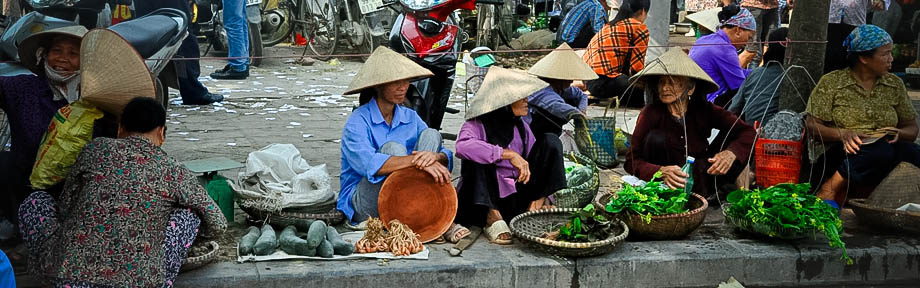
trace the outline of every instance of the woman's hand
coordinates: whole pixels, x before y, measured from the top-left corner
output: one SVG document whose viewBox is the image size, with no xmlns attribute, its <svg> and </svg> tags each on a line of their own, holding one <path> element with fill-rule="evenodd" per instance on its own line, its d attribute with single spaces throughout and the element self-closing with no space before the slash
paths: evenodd
<svg viewBox="0 0 920 288">
<path fill-rule="evenodd" d="M 439 163 L 435 163 L 426 167 L 420 168 L 419 169 L 424 171 L 430 174 L 434 179 L 437 184 L 442 185 L 448 183 L 450 183 L 450 179 L 451 175 L 447 168 Z"/>
<path fill-rule="evenodd" d="M 525 184 L 528 183 L 531 175 L 529 167 L 529 163 L 519 154 L 515 152 L 506 149 L 505 151 L 506 153 L 511 152 L 509 160 L 511 162 L 512 166 L 519 170 L 519 176 L 517 181 Z"/>
<path fill-rule="evenodd" d="M 427 167 L 431 165 L 439 160 L 439 153 L 424 151 L 413 151 L 412 154 L 413 155 L 412 164 L 421 169 Z"/>
<path fill-rule="evenodd" d="M 863 143 L 862 139 L 868 137 L 863 134 L 857 133 L 851 130 L 842 130 L 840 137 L 844 147 L 845 152 L 848 154 L 855 154 L 860 150 L 859 146 Z"/>
<path fill-rule="evenodd" d="M 681 167 L 675 166 L 671 166 L 665 166 L 661 167 L 659 171 L 662 173 L 662 177 L 665 184 L 669 186 L 671 189 L 675 189 L 684 188 L 687 181 L 688 174 L 681 171 Z"/>
<path fill-rule="evenodd" d="M 708 162 L 712 164 L 710 168 L 707 171 L 708 174 L 713 175 L 723 175 L 727 173 L 736 159 L 736 155 L 728 149 L 717 154 L 712 158 L 708 159 Z"/>
<path fill-rule="evenodd" d="M 879 130 L 886 133 L 886 135 L 891 135 L 890 139 L 886 141 L 888 141 L 888 143 L 893 143 L 897 142 L 900 138 L 900 136 L 903 132 L 901 129 L 893 127 L 886 127 L 879 129 Z"/>
</svg>

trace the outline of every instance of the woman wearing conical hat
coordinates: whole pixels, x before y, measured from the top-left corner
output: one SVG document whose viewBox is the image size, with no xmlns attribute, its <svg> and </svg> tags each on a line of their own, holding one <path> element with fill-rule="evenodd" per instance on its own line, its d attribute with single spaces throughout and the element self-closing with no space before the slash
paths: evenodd
<svg viewBox="0 0 920 288">
<path fill-rule="evenodd" d="M 452 166 L 452 152 L 442 147 L 442 140 L 439 132 L 428 128 L 415 111 L 399 105 L 405 101 L 410 80 L 433 76 L 431 72 L 402 55 L 384 47 L 378 47 L 364 64 L 344 94 L 361 93 L 359 105 L 345 123 L 341 145 L 341 189 L 336 207 L 345 214 L 352 223 L 360 223 L 371 217 L 379 217 L 377 201 L 381 186 L 389 174 L 397 170 L 410 168 L 424 170 L 440 184 L 450 185 L 450 170 Z M 451 229 L 455 234 L 468 234 L 468 230 L 458 231 Z"/>
<path fill-rule="evenodd" d="M 755 133 L 752 127 L 739 119 L 733 114 L 707 101 L 705 96 L 719 88 L 709 76 L 686 54 L 678 49 L 672 49 L 652 62 L 632 80 L 646 84 L 646 93 L 650 95 L 652 100 L 641 112 L 634 131 L 624 167 L 627 172 L 644 180 L 650 180 L 656 172 L 661 172 L 663 182 L 673 188 L 684 188 L 689 176 L 681 171 L 681 167 L 691 158 L 695 160 L 693 164 L 693 191 L 705 196 L 715 194 L 714 186 L 721 188 L 726 184 L 733 184 L 745 165 L 754 141 Z M 713 129 L 718 129 L 720 133 L 711 144 L 707 141 Z"/>
<path fill-rule="evenodd" d="M 537 142 L 529 127 L 521 117 L 528 114 L 527 97 L 548 84 L 519 70 L 511 70 L 493 66 L 488 71 L 480 89 L 473 99 L 456 142 L 457 155 L 462 161 L 461 181 L 458 185 L 458 214 L 455 222 L 468 227 L 473 226 L 485 227 L 484 231 L 490 241 L 497 244 L 510 244 L 511 233 L 506 221 L 523 212 L 547 207 L 547 197 L 566 186 L 562 155 L 562 145 L 558 137 Z"/>
<path fill-rule="evenodd" d="M 530 115 L 524 116 L 536 136 L 546 133 L 553 133 L 557 137 L 561 134 L 563 125 L 567 123 L 573 116 L 585 114 L 587 107 L 587 95 L 577 88 L 570 85 L 576 80 L 590 80 L 597 79 L 597 75 L 593 71 L 568 45 L 563 43 L 555 50 L 537 62 L 528 72 L 546 82 L 550 85 L 528 96 Z"/>
</svg>

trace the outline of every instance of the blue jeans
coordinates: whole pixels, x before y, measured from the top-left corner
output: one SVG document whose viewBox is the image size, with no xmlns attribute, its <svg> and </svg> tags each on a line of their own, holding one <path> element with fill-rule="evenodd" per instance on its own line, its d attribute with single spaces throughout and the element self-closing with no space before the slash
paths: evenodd
<svg viewBox="0 0 920 288">
<path fill-rule="evenodd" d="M 231 68 L 237 71 L 244 71 L 248 69 L 249 61 L 249 38 L 248 23 L 245 8 L 245 0 L 223 0 L 223 22 L 228 38 L 228 57 L 232 58 L 237 57 L 248 57 L 244 58 L 229 59 L 228 63 Z"/>
</svg>

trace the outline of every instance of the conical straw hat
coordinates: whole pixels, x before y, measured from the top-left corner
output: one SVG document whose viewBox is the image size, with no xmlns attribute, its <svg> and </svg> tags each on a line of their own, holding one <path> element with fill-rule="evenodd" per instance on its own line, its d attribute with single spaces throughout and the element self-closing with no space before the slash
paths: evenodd
<svg viewBox="0 0 920 288">
<path fill-rule="evenodd" d="M 644 69 L 631 77 L 631 81 L 644 81 L 649 76 L 661 76 L 665 75 L 678 76 L 684 76 L 695 79 L 700 80 L 696 88 L 700 91 L 707 93 L 711 93 L 718 90 L 718 86 L 705 71 L 700 68 L 688 55 L 678 48 L 673 48 L 668 51 L 646 65 Z"/>
<path fill-rule="evenodd" d="M 541 59 L 530 68 L 528 72 L 536 76 L 554 79 L 571 80 L 592 80 L 598 78 L 597 74 L 582 60 L 569 45 L 563 43 L 553 51 Z"/>
<path fill-rule="evenodd" d="M 687 15 L 686 18 L 691 21 L 709 30 L 709 31 L 716 32 L 720 23 L 718 19 L 718 14 L 723 8 L 719 7 L 717 8 L 713 8 Z"/>
<path fill-rule="evenodd" d="M 139 54 L 128 42 L 115 32 L 105 29 L 95 29 L 85 34 L 81 44 L 81 98 L 94 104 L 102 110 L 120 117 L 124 107 L 135 97 L 147 97 L 154 98 L 156 94 L 155 82 L 143 59 Z"/>
<path fill-rule="evenodd" d="M 57 36 L 71 36 L 78 39 L 82 38 L 87 33 L 87 29 L 85 27 L 78 25 L 63 27 L 40 32 L 29 36 L 23 40 L 18 47 L 18 52 L 21 63 L 27 68 L 33 72 L 40 75 L 44 73 L 44 68 L 40 66 L 38 62 L 40 57 L 39 53 L 43 53 L 43 51 L 39 51 L 39 46 Z"/>
<path fill-rule="evenodd" d="M 469 109 L 466 113 L 467 120 L 480 116 L 511 104 L 532 94 L 548 86 L 549 84 L 520 70 L 507 69 L 495 66 L 491 66 L 488 71 L 481 86 L 472 100 Z"/>
<path fill-rule="evenodd" d="M 352 94 L 359 93 L 361 90 L 378 85 L 400 80 L 420 78 L 433 76 L 432 72 L 416 63 L 410 59 L 385 47 L 379 46 L 372 54 L 363 65 L 348 87 L 344 94 Z"/>
</svg>

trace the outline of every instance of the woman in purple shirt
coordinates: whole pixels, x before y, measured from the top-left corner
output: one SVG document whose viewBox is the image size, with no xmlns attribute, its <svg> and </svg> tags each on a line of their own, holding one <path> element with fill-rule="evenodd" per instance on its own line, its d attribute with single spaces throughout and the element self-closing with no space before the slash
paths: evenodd
<svg viewBox="0 0 920 288">
<path fill-rule="evenodd" d="M 701 37 L 690 50 L 689 55 L 719 86 L 718 90 L 707 95 L 707 100 L 721 107 L 726 107 L 743 82 L 748 72 L 741 67 L 738 56 L 737 51 L 746 45 L 756 31 L 756 23 L 752 14 L 746 8 L 740 8 L 736 5 L 730 5 L 723 8 L 718 15 L 721 24 L 715 33 Z"/>
<path fill-rule="evenodd" d="M 456 220 L 460 225 L 485 227 L 484 231 L 491 242 L 502 245 L 511 243 L 511 232 L 504 220 L 529 210 L 535 210 L 547 207 L 547 196 L 566 187 L 562 155 L 562 145 L 558 137 L 543 136 L 544 140 L 537 143 L 529 127 L 521 117 L 528 114 L 527 96 L 546 87 L 546 83 L 519 71 L 493 67 L 488 72 L 466 115 L 467 120 L 460 130 L 456 144 L 457 155 L 462 161 L 461 179 L 458 190 L 458 214 Z M 537 167 L 534 171 L 528 167 Z"/>
</svg>

